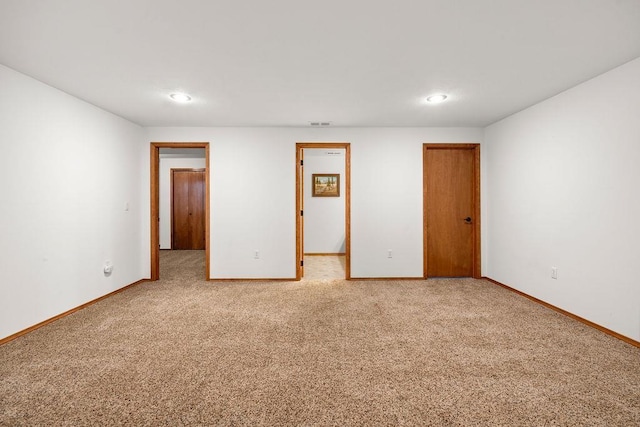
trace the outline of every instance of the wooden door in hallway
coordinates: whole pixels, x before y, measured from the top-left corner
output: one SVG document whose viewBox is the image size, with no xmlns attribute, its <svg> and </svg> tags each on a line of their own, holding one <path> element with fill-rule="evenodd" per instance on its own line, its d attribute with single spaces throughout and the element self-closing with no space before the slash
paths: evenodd
<svg viewBox="0 0 640 427">
<path fill-rule="evenodd" d="M 424 203 L 425 277 L 480 277 L 479 192 L 479 144 L 424 144 Z"/>
<path fill-rule="evenodd" d="M 172 249 L 193 249 L 198 250 L 205 249 L 205 171 L 201 169 L 171 169 L 172 218 Z"/>
</svg>

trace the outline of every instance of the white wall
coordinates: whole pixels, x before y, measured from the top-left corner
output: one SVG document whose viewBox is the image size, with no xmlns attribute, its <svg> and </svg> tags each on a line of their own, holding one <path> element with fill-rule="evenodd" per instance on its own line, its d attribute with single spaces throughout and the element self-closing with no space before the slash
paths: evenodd
<svg viewBox="0 0 640 427">
<path fill-rule="evenodd" d="M 422 143 L 443 142 L 482 143 L 483 274 L 636 340 L 640 340 L 640 291 L 637 268 L 640 257 L 640 201 L 637 187 L 640 177 L 640 58 L 482 130 L 478 128 L 142 128 L 0 65 L 0 125 L 2 196 L 0 212 L 0 339 L 149 275 L 149 141 L 209 141 L 211 145 L 211 278 L 293 278 L 295 274 L 295 142 L 350 142 L 352 151 L 352 277 L 421 277 L 422 271 Z M 105 277 L 101 270 L 105 259 L 116 265 L 113 275 Z M 550 266 L 559 267 L 559 280 L 550 279 Z M 389 179 L 371 186 L 372 178 L 383 174 Z M 394 250 L 394 259 L 386 258 L 388 248 Z M 252 259 L 255 250 L 262 252 L 259 260 Z"/>
<path fill-rule="evenodd" d="M 140 227 L 142 217 L 148 218 L 148 200 L 141 207 L 139 159 L 143 154 L 142 138 L 143 132 L 140 127 L 5 67 L 0 65 L 0 126 L 2 199 L 0 206 L 0 339 L 148 276 L 141 258 L 140 242 L 143 237 Z M 110 277 L 104 277 L 102 270 L 105 259 L 113 262 L 114 270 Z M 144 145 L 147 158 L 150 149 Z"/>
<path fill-rule="evenodd" d="M 171 219 L 172 215 L 171 210 L 171 168 L 192 168 L 197 169 L 206 167 L 206 158 L 200 158 L 176 157 L 170 157 L 160 154 L 159 167 L 159 213 L 160 217 L 159 232 L 159 241 L 161 249 L 171 249 Z"/>
<path fill-rule="evenodd" d="M 345 149 L 308 149 L 304 150 L 304 253 L 345 253 L 345 248 L 345 160 Z M 320 173 L 335 173 L 340 175 L 340 197 L 312 197 L 312 175 Z"/>
<path fill-rule="evenodd" d="M 483 255 L 488 258 L 485 275 L 635 340 L 640 340 L 640 189 L 640 58 L 486 128 L 484 152 L 486 163 L 486 210 L 487 232 L 483 237 L 487 249 Z M 550 278 L 551 266 L 559 268 L 557 281 Z"/>
<path fill-rule="evenodd" d="M 484 132 L 478 128 L 332 128 L 325 129 L 300 128 L 147 128 L 146 141 L 210 142 L 211 214 L 211 278 L 295 278 L 295 142 L 351 142 L 351 169 L 352 277 L 422 277 L 422 143 L 441 142 L 480 143 Z M 388 178 L 383 184 L 371 185 L 371 178 L 383 174 Z M 148 181 L 144 187 L 143 201 L 149 200 Z M 140 176 L 148 177 L 148 157 Z M 394 250 L 394 259 L 387 258 L 387 249 Z M 261 251 L 260 259 L 253 259 L 255 249 Z M 147 224 L 143 242 L 150 230 Z"/>
</svg>

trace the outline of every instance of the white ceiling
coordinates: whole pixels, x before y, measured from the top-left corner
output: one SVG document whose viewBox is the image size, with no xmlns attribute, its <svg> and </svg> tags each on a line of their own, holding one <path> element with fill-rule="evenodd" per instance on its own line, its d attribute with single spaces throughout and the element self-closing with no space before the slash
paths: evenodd
<svg viewBox="0 0 640 427">
<path fill-rule="evenodd" d="M 0 0 L 0 63 L 139 124 L 149 126 L 305 126 L 311 121 L 330 121 L 333 126 L 485 126 L 640 56 L 640 0 L 320 0 Z M 183 106 L 169 101 L 168 93 L 184 90 L 193 96 L 193 102 Z M 441 91 L 451 95 L 446 104 L 424 105 L 424 96 Z"/>
</svg>

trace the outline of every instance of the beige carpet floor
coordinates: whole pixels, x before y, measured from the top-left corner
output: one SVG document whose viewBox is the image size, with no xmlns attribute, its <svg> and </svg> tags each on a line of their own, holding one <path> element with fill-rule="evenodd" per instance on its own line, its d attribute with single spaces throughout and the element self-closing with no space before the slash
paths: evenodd
<svg viewBox="0 0 640 427">
<path fill-rule="evenodd" d="M 640 426 L 640 350 L 487 282 L 471 279 L 353 282 L 339 280 L 269 283 L 213 283 L 204 281 L 201 252 L 162 253 L 161 281 L 141 284 L 8 343 L 0 347 L 0 426 L 74 426 L 99 425 L 164 426 L 199 425 L 286 425 L 583 426 Z"/>
</svg>

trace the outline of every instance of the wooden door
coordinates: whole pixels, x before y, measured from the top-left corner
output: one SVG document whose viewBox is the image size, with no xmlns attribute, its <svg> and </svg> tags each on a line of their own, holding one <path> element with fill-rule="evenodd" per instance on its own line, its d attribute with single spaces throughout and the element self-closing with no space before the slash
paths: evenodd
<svg viewBox="0 0 640 427">
<path fill-rule="evenodd" d="M 479 145 L 448 145 L 426 144 L 424 150 L 425 258 L 425 277 L 479 277 L 479 177 Z"/>
<path fill-rule="evenodd" d="M 205 249 L 205 171 L 192 169 L 172 169 L 172 249 L 189 249 L 200 250 Z"/>
</svg>

